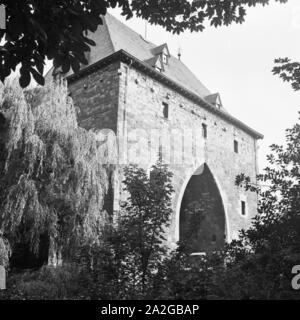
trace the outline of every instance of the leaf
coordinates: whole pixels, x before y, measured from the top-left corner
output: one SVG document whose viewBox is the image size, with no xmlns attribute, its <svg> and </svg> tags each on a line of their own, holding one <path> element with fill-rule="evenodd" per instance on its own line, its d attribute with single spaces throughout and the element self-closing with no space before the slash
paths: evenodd
<svg viewBox="0 0 300 320">
<path fill-rule="evenodd" d="M 78 60 L 71 57 L 70 61 L 71 63 L 72 71 L 73 69 L 74 73 L 78 73 L 80 70 L 80 64 Z"/>
<path fill-rule="evenodd" d="M 68 72 L 70 69 L 70 63 L 69 59 L 64 59 L 62 63 L 62 71 L 64 74 Z"/>
<path fill-rule="evenodd" d="M 44 70 L 44 66 L 45 64 L 43 59 L 37 59 L 35 60 L 36 66 L 36 68 L 40 74 L 43 74 Z"/>
<path fill-rule="evenodd" d="M 44 86 L 45 82 L 45 80 L 42 74 L 41 74 L 36 70 L 33 68 L 31 68 L 30 71 L 33 76 L 34 80 L 40 85 Z"/>
<path fill-rule="evenodd" d="M 21 67 L 20 71 L 21 75 L 19 79 L 19 83 L 22 88 L 23 88 L 27 87 L 30 83 L 31 78 L 30 74 L 29 69 Z"/>
<path fill-rule="evenodd" d="M 91 39 L 90 39 L 86 37 L 84 37 L 84 41 L 90 45 L 95 46 L 96 46 L 96 42 Z"/>
</svg>

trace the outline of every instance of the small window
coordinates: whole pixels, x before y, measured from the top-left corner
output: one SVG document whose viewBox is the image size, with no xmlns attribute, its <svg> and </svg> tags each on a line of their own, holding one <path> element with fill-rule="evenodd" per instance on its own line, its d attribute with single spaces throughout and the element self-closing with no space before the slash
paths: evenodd
<svg viewBox="0 0 300 320">
<path fill-rule="evenodd" d="M 166 54 L 163 54 L 162 57 L 163 63 L 166 64 L 168 63 L 168 59 Z"/>
<path fill-rule="evenodd" d="M 244 217 L 246 214 L 246 205 L 245 201 L 241 201 L 241 213 Z"/>
<path fill-rule="evenodd" d="M 163 107 L 163 117 L 166 119 L 170 118 L 169 117 L 169 105 L 166 103 L 164 102 L 162 103 Z"/>
<path fill-rule="evenodd" d="M 159 162 L 162 162 L 163 159 L 162 158 L 163 149 L 162 151 L 162 146 L 160 143 L 159 147 L 158 158 Z"/>
<path fill-rule="evenodd" d="M 238 147 L 238 143 L 235 139 L 234 142 L 234 152 L 237 153 L 239 152 Z"/>
<path fill-rule="evenodd" d="M 207 136 L 207 125 L 203 123 L 202 126 L 202 134 L 203 138 L 205 138 L 206 140 Z"/>
</svg>

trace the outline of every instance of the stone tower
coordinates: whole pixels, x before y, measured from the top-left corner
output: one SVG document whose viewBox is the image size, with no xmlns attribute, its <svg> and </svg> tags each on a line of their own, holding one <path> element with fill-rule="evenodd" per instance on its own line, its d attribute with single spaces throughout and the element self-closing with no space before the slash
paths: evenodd
<svg viewBox="0 0 300 320">
<path fill-rule="evenodd" d="M 104 23 L 91 37 L 97 44 L 88 55 L 89 65 L 76 74 L 71 73 L 67 75 L 70 94 L 80 110 L 79 117 L 80 126 L 99 132 L 99 141 L 104 144 L 110 139 L 116 140 L 106 152 L 116 155 L 109 158 L 116 164 L 110 201 L 112 209 L 118 209 L 119 202 L 124 196 L 122 192 L 122 167 L 131 163 L 136 163 L 148 170 L 156 162 L 158 157 L 168 164 L 174 174 L 173 183 L 175 190 L 173 201 L 173 214 L 168 239 L 171 246 L 180 239 L 189 241 L 194 252 L 211 251 L 236 237 L 239 230 L 248 227 L 257 207 L 257 198 L 255 194 L 235 186 L 235 177 L 241 173 L 248 175 L 254 182 L 257 172 L 257 140 L 263 136 L 232 116 L 223 108 L 219 94 L 210 92 L 179 59 L 171 55 L 167 44 L 154 45 L 107 13 L 104 19 Z"/>
</svg>

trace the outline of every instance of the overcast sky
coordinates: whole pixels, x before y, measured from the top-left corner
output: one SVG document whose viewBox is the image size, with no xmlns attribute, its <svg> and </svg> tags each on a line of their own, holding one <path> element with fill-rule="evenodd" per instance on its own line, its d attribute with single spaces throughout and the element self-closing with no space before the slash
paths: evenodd
<svg viewBox="0 0 300 320">
<path fill-rule="evenodd" d="M 218 28 L 208 27 L 203 33 L 194 33 L 186 32 L 178 36 L 167 32 L 161 27 L 148 25 L 148 39 L 158 45 L 166 42 L 172 54 L 176 56 L 179 45 L 182 49 L 182 60 L 208 88 L 212 92 L 219 92 L 224 106 L 230 113 L 253 128 L 265 135 L 265 139 L 260 142 L 259 157 L 260 169 L 266 166 L 266 155 L 269 151 L 268 146 L 273 143 L 284 143 L 285 129 L 298 122 L 298 111 L 300 111 L 300 92 L 294 92 L 290 85 L 284 83 L 277 77 L 273 76 L 271 71 L 274 64 L 274 59 L 280 57 L 289 57 L 300 62 L 300 0 L 289 0 L 288 4 L 274 4 L 264 7 L 260 6 L 249 10 L 244 24 Z M 144 35 L 145 29 L 145 24 L 144 20 L 134 18 L 127 21 L 119 14 L 119 9 L 109 11 L 115 16 L 140 34 Z"/>
</svg>

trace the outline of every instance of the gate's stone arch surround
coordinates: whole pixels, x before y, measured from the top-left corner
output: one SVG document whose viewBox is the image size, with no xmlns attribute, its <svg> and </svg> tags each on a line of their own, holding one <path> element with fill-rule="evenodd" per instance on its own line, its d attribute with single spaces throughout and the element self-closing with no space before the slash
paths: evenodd
<svg viewBox="0 0 300 320">
<path fill-rule="evenodd" d="M 199 162 L 185 171 L 186 177 L 182 184 L 183 185 L 178 185 L 173 201 L 174 206 L 175 210 L 174 209 L 175 215 L 174 213 L 172 224 L 174 229 L 172 233 L 170 233 L 169 240 L 174 248 L 179 240 L 180 219 L 182 200 L 188 184 L 191 179 L 193 175 L 201 174 L 203 172 L 205 164 L 206 164 L 210 171 L 213 177 L 215 183 L 221 196 L 225 219 L 225 228 L 226 242 L 231 242 L 231 235 L 229 223 L 228 208 L 228 200 L 226 192 L 222 187 L 220 181 L 216 175 L 212 171 L 209 164 L 203 161 L 201 164 Z"/>
</svg>

